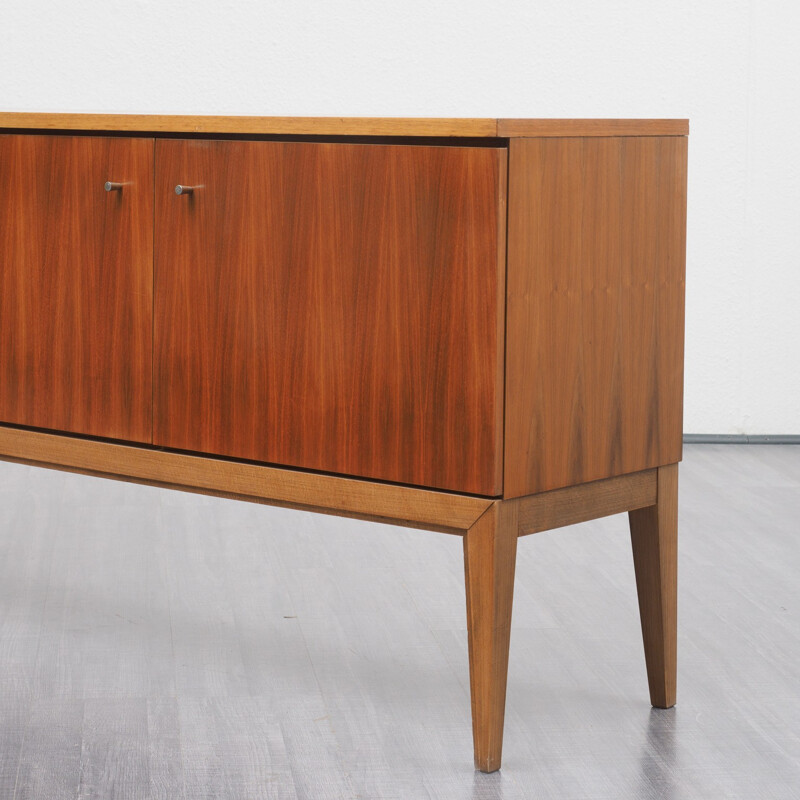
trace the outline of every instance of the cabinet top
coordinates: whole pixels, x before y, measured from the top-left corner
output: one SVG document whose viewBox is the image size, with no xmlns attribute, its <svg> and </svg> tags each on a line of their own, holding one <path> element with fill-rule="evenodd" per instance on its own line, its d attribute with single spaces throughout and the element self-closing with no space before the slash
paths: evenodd
<svg viewBox="0 0 800 800">
<path fill-rule="evenodd" d="M 464 137 L 537 137 L 603 136 L 684 136 L 690 131 L 687 119 L 513 119 L 491 118 L 305 117 L 161 115 L 0 112 L 0 129 L 160 133 L 273 135 Z"/>
</svg>

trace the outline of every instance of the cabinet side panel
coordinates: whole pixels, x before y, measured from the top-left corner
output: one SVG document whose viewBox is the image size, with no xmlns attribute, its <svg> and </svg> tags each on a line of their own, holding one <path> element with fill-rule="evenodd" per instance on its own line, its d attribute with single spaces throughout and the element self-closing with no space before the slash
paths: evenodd
<svg viewBox="0 0 800 800">
<path fill-rule="evenodd" d="M 514 497 L 610 477 L 680 461 L 682 449 L 682 422 L 687 140 L 683 137 L 610 137 L 606 138 L 514 139 L 510 142 L 506 358 L 505 497 Z"/>
<path fill-rule="evenodd" d="M 153 139 L 20 135 L 0 136 L 0 421 L 95 436 L 150 442 L 152 433 L 152 353 Z M 122 190 L 105 192 L 106 180 L 122 184 Z"/>
</svg>

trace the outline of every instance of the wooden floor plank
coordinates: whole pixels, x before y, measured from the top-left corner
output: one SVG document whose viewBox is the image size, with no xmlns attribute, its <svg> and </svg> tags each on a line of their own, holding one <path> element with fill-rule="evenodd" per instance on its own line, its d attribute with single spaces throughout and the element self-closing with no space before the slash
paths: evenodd
<svg viewBox="0 0 800 800">
<path fill-rule="evenodd" d="M 80 775 L 79 800 L 147 800 L 150 796 L 150 780 L 148 754 L 148 735 L 147 702 L 140 698 L 95 698 L 84 701 L 80 758 Z"/>
<path fill-rule="evenodd" d="M 60 699 L 33 700 L 31 712 L 25 732 L 25 742 L 22 750 L 14 800 L 33 800 L 37 798 L 51 798 L 55 800 L 74 800 L 80 791 L 81 779 L 81 748 L 84 713 L 84 704 L 82 700 Z"/>
<path fill-rule="evenodd" d="M 245 697 L 230 698 L 183 698 L 179 702 L 182 738 L 185 756 L 186 796 L 195 800 L 216 800 L 220 798 L 247 798 L 251 800 L 296 800 L 296 794 L 280 727 L 264 699 Z"/>
<path fill-rule="evenodd" d="M 177 697 L 153 697 L 147 700 L 148 756 L 149 787 L 152 800 L 185 800 L 183 762 Z"/>
</svg>

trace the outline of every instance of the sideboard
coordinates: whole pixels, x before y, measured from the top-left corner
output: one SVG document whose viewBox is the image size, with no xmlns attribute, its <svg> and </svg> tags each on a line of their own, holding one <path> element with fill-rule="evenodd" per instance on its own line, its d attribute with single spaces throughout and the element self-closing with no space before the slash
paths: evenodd
<svg viewBox="0 0 800 800">
<path fill-rule="evenodd" d="M 575 120 L 216 117 L 0 113 L 0 459 L 454 534 L 463 537 L 475 765 L 487 773 L 500 767 L 517 538 L 613 513 L 628 512 L 651 704 L 665 709 L 675 703 L 676 652 L 677 463 L 681 460 L 687 148 L 687 120 Z"/>
</svg>

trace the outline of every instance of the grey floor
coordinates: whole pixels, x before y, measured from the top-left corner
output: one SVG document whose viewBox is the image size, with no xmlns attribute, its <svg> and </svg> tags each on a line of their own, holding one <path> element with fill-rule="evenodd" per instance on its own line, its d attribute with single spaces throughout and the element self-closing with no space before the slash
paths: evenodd
<svg viewBox="0 0 800 800">
<path fill-rule="evenodd" d="M 454 537 L 215 499 L 0 463 L 0 800 L 272 798 L 559 798 L 800 798 L 800 446 L 687 445 L 681 477 L 679 704 L 669 712 L 649 708 L 625 516 L 525 538 L 519 549 L 503 771 L 489 776 L 474 773 L 472 765 L 461 539 Z"/>
</svg>

